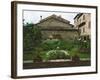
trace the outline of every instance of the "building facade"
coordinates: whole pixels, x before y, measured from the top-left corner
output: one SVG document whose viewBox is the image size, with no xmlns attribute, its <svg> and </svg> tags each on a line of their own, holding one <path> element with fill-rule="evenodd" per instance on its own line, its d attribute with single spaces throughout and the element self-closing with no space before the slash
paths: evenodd
<svg viewBox="0 0 100 80">
<path fill-rule="evenodd" d="M 39 23 L 35 24 L 40 27 L 43 39 L 54 38 L 62 39 L 67 40 L 73 40 L 77 35 L 78 37 L 78 29 L 76 29 L 73 27 L 75 26 L 69 23 L 71 22 L 65 19 L 60 16 L 54 15 L 54 14 L 44 19 L 41 19 Z"/>
<path fill-rule="evenodd" d="M 82 40 L 86 40 L 91 39 L 91 14 L 89 13 L 81 13 L 77 14 L 74 18 L 74 22 L 75 28 L 79 30 L 79 36 L 80 36 Z"/>
</svg>

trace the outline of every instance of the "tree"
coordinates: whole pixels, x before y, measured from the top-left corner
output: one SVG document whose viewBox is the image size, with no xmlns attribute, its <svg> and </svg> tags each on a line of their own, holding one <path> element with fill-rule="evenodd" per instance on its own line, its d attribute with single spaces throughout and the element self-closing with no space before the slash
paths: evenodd
<svg viewBox="0 0 100 80">
<path fill-rule="evenodd" d="M 31 23 L 29 24 L 27 24 L 23 26 L 23 47 L 24 49 L 22 50 L 26 51 L 30 51 L 34 50 L 34 48 L 38 46 L 40 44 L 41 40 L 41 31 L 38 26 L 35 25 Z"/>
</svg>

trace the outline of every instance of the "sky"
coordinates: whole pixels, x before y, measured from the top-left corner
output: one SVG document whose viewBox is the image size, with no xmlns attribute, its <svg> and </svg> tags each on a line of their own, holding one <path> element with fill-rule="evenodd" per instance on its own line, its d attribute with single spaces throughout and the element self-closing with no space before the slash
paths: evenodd
<svg viewBox="0 0 100 80">
<path fill-rule="evenodd" d="M 44 11 L 36 10 L 38 11 L 30 10 L 24 10 L 23 13 L 23 17 L 25 25 L 27 23 L 34 23 L 34 24 L 39 22 L 41 19 L 40 15 L 41 17 L 42 15 L 42 19 L 43 19 L 54 14 L 58 16 L 60 16 L 65 19 L 69 21 L 70 21 L 71 24 L 74 24 L 74 18 L 78 13 L 64 12 L 59 12 L 55 11 L 57 12 L 51 11 Z"/>
</svg>

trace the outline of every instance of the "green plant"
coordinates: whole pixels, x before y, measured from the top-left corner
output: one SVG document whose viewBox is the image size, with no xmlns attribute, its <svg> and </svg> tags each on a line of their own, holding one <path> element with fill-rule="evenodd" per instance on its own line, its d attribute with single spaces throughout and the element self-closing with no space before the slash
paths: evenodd
<svg viewBox="0 0 100 80">
<path fill-rule="evenodd" d="M 70 55 L 66 52 L 68 51 L 62 50 L 52 50 L 48 51 L 45 55 L 45 61 L 51 60 L 62 59 L 69 59 L 70 57 Z"/>
<path fill-rule="evenodd" d="M 42 50 L 43 52 L 42 48 L 36 47 L 34 52 L 33 53 L 33 61 L 36 62 L 42 62 Z"/>
<path fill-rule="evenodd" d="M 24 51 L 30 51 L 28 50 L 32 51 L 34 48 L 35 47 L 39 46 L 41 42 L 42 38 L 41 35 L 41 31 L 39 27 L 33 24 L 26 24 L 28 25 L 24 25 L 23 28 L 23 45 L 24 49 L 23 47 Z"/>
<path fill-rule="evenodd" d="M 52 50 L 57 49 L 58 46 L 60 50 L 71 50 L 74 46 L 74 45 L 73 41 L 67 40 L 68 41 L 56 39 L 51 39 L 53 40 L 46 40 L 42 42 L 42 48 L 45 50 Z"/>
<path fill-rule="evenodd" d="M 79 61 L 80 60 L 79 53 L 80 55 L 79 50 L 79 48 L 73 48 L 73 50 L 72 48 L 70 52 L 72 59 L 72 61 Z"/>
<path fill-rule="evenodd" d="M 79 48 L 73 48 L 69 51 L 71 56 L 77 56 L 75 55 L 79 56 Z"/>
</svg>

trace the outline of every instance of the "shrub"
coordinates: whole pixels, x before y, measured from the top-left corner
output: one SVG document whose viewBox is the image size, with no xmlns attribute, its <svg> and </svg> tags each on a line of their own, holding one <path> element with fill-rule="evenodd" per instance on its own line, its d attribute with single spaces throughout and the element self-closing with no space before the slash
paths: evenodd
<svg viewBox="0 0 100 80">
<path fill-rule="evenodd" d="M 47 40 L 43 41 L 42 45 L 41 43 L 43 49 L 46 50 L 54 50 L 55 49 L 56 50 L 58 46 L 60 50 L 71 50 L 74 46 L 74 45 L 73 41 L 69 41 L 69 40 L 67 41 L 63 40 L 53 39 L 51 40 Z"/>
<path fill-rule="evenodd" d="M 41 52 L 43 51 L 42 48 L 35 48 L 34 52 L 33 53 L 33 61 L 36 62 L 42 62 L 42 53 Z"/>
<path fill-rule="evenodd" d="M 77 56 L 75 55 L 79 56 L 79 49 L 77 48 L 73 48 L 72 50 L 71 48 L 70 55 L 73 56 Z"/>
<path fill-rule="evenodd" d="M 69 59 L 70 57 L 69 53 L 68 55 L 67 52 L 65 54 L 64 50 L 52 50 L 47 52 L 45 58 L 46 56 L 45 60 L 46 58 L 46 61 L 50 60 L 63 59 Z"/>
<path fill-rule="evenodd" d="M 73 61 L 79 61 L 79 48 L 73 48 L 72 50 L 71 48 L 70 54 L 72 58 Z"/>
</svg>

